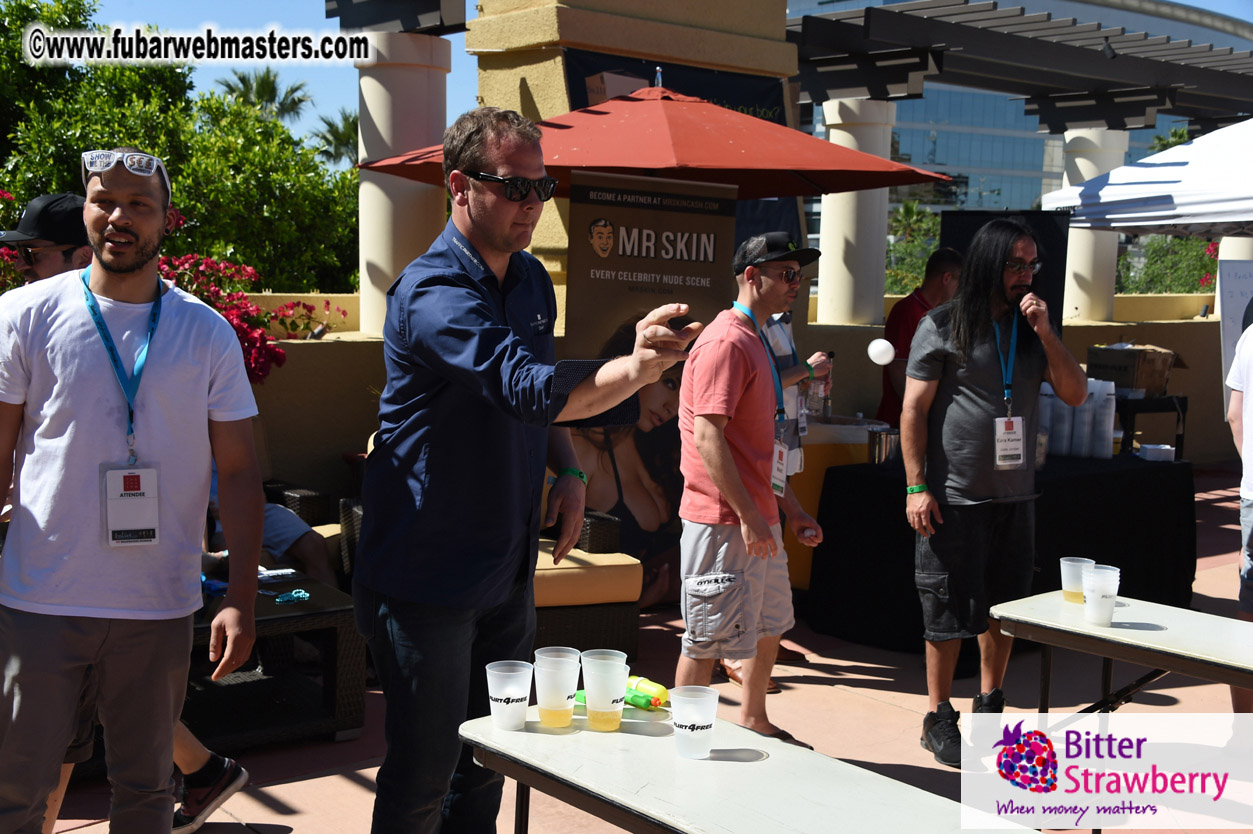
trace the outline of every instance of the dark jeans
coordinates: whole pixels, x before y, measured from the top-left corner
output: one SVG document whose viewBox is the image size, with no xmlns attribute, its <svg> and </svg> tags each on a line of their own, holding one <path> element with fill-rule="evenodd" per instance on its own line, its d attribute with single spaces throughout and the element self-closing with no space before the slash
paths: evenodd
<svg viewBox="0 0 1253 834">
<path fill-rule="evenodd" d="M 371 834 L 433 834 L 494 833 L 504 778 L 474 763 L 469 749 L 459 741 L 458 728 L 463 721 L 489 714 L 485 667 L 488 662 L 511 659 L 529 660 L 535 633 L 533 590 L 529 584 L 518 586 L 507 601 L 490 609 L 460 609 L 404 601 L 355 584 L 353 590 L 357 626 L 368 642 L 386 702 L 385 735 L 388 749 L 377 775 L 377 790 Z"/>
</svg>

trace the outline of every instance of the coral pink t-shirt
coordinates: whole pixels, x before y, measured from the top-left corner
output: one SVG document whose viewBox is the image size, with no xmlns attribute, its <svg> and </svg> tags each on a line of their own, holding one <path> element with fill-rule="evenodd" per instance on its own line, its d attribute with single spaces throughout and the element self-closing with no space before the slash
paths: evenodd
<svg viewBox="0 0 1253 834">
<path fill-rule="evenodd" d="M 678 421 L 681 437 L 681 471 L 685 481 L 679 512 L 680 518 L 704 524 L 740 524 L 740 520 L 710 478 L 694 442 L 694 421 L 696 415 L 721 415 L 730 418 L 724 430 L 735 467 L 750 497 L 767 523 L 778 523 L 778 508 L 770 483 L 776 398 L 770 360 L 753 324 L 731 310 L 724 310 L 705 328 L 686 361 L 682 378 Z"/>
</svg>

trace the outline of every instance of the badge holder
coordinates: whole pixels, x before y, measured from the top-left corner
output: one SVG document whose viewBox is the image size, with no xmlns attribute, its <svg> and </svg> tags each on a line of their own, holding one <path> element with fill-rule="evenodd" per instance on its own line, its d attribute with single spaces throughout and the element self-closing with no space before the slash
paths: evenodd
<svg viewBox="0 0 1253 834">
<path fill-rule="evenodd" d="M 106 463 L 100 465 L 102 539 L 106 547 L 127 547 L 159 544 L 159 468 L 155 463 L 137 461 L 132 467 Z"/>
</svg>

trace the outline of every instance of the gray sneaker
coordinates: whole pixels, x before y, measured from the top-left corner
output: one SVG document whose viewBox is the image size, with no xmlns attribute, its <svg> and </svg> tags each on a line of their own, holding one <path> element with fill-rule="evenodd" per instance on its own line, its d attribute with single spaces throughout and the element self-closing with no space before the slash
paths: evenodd
<svg viewBox="0 0 1253 834">
<path fill-rule="evenodd" d="M 1005 700 L 1003 691 L 999 688 L 994 688 L 988 693 L 981 693 L 973 698 L 972 712 L 977 713 L 1004 713 Z"/>
<path fill-rule="evenodd" d="M 960 714 L 947 701 L 940 704 L 936 712 L 929 712 L 924 719 L 922 735 L 919 741 L 922 747 L 932 752 L 936 761 L 950 767 L 959 768 L 961 763 L 961 740 L 958 722 Z"/>
</svg>

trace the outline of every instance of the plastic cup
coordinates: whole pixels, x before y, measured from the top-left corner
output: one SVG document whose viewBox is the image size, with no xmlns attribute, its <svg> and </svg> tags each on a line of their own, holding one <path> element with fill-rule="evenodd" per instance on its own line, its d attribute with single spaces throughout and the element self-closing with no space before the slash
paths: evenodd
<svg viewBox="0 0 1253 834">
<path fill-rule="evenodd" d="M 486 664 L 486 670 L 491 714 L 494 726 L 502 730 L 520 730 L 525 727 L 527 706 L 529 701 L 533 668 L 531 663 L 524 661 L 499 661 Z"/>
<path fill-rule="evenodd" d="M 611 649 L 592 649 L 581 652 L 581 658 L 584 662 L 590 659 L 597 660 L 608 660 L 623 663 L 627 663 L 627 656 L 625 652 Z"/>
<path fill-rule="evenodd" d="M 1082 604 L 1084 599 L 1082 574 L 1084 567 L 1096 565 L 1095 560 L 1077 557 L 1062 557 L 1060 562 L 1061 583 L 1064 601 Z"/>
<path fill-rule="evenodd" d="M 608 659 L 584 658 L 583 670 L 588 728 L 595 731 L 604 732 L 617 731 L 620 726 L 626 691 L 626 682 L 629 672 L 627 664 Z"/>
<path fill-rule="evenodd" d="M 557 728 L 570 726 L 572 721 L 578 683 L 580 664 L 575 658 L 546 656 L 536 658 L 534 670 L 538 709 L 541 726 Z"/>
<path fill-rule="evenodd" d="M 1112 619 L 1119 583 L 1120 573 L 1117 567 L 1094 565 L 1085 568 L 1083 574 L 1084 606 L 1084 620 L 1096 626 L 1109 627 L 1112 623 Z"/>
<path fill-rule="evenodd" d="M 573 660 L 579 662 L 581 658 L 581 652 L 577 649 L 570 647 L 564 647 L 555 646 L 539 648 L 535 650 L 534 655 L 537 660 L 544 657 L 555 658 L 564 658 Z"/>
<path fill-rule="evenodd" d="M 681 686 L 670 690 L 670 703 L 677 753 L 681 758 L 698 759 L 708 759 L 712 748 L 718 696 L 717 690 L 706 686 Z"/>
</svg>

